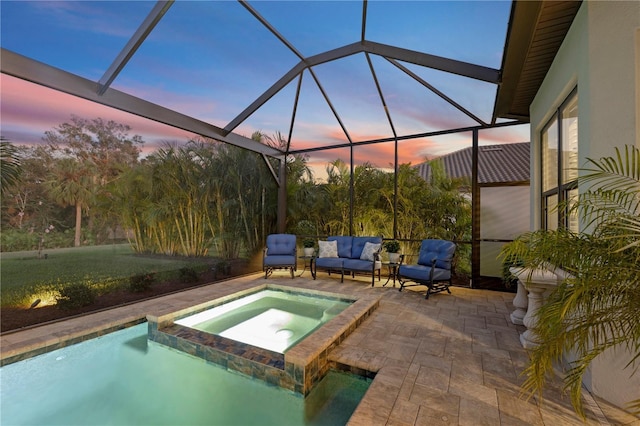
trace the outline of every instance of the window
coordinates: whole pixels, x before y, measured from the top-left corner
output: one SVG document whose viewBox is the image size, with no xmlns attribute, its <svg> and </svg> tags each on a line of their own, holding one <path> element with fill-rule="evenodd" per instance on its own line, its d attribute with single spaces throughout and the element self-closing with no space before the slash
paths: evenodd
<svg viewBox="0 0 640 426">
<path fill-rule="evenodd" d="M 578 194 L 577 188 L 578 166 L 578 100 L 577 89 L 574 90 L 558 109 L 554 115 L 543 129 L 541 137 L 542 161 L 542 228 L 551 230 L 563 227 L 578 232 L 578 220 L 575 213 L 570 213 L 569 207 L 575 200 Z"/>
</svg>

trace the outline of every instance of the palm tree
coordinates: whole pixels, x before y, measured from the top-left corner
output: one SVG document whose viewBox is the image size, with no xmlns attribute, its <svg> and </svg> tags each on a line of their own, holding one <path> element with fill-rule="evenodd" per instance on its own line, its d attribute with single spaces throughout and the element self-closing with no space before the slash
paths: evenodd
<svg viewBox="0 0 640 426">
<path fill-rule="evenodd" d="M 542 394 L 547 375 L 553 371 L 553 364 L 574 351 L 576 357 L 564 379 L 565 387 L 569 390 L 575 410 L 584 416 L 581 399 L 582 379 L 590 364 L 597 356 L 614 347 L 622 347 L 632 355 L 628 367 L 632 376 L 636 372 L 633 363 L 640 359 L 640 149 L 628 146 L 622 152 L 616 148 L 616 156 L 597 160 L 588 159 L 588 167 L 582 170 L 585 174 L 579 178 L 579 184 L 589 184 L 587 190 L 580 195 L 572 207 L 579 215 L 589 232 L 574 233 L 564 229 L 553 231 L 540 230 L 522 235 L 503 249 L 501 255 L 504 259 L 519 258 L 528 269 L 547 268 L 551 265 L 559 267 L 569 273 L 569 277 L 563 280 L 551 294 L 545 304 L 538 312 L 535 331 L 539 337 L 539 344 L 531 353 L 531 361 L 526 371 L 527 378 L 522 387 L 532 394 Z M 640 399 L 630 403 L 632 411 L 640 412 Z"/>
<path fill-rule="evenodd" d="M 8 190 L 17 183 L 20 177 L 21 169 L 21 163 L 17 148 L 8 141 L 4 137 L 0 137 L 0 189 L 2 196 L 5 196 Z"/>
<path fill-rule="evenodd" d="M 94 195 L 94 172 L 91 163 L 83 163 L 71 158 L 62 158 L 56 164 L 51 177 L 47 184 L 50 189 L 50 193 L 55 201 L 65 206 L 75 206 L 75 227 L 74 246 L 78 248 L 81 244 L 82 215 L 83 209 L 89 206 Z"/>
</svg>

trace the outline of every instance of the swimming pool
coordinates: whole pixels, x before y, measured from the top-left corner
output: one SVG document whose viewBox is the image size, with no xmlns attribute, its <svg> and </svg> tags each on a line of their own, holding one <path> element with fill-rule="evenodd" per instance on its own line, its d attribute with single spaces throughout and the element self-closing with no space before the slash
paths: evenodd
<svg viewBox="0 0 640 426">
<path fill-rule="evenodd" d="M 177 324 L 225 337 L 230 339 L 277 352 L 283 353 L 316 329 L 339 314 L 354 301 L 337 298 L 320 297 L 280 290 L 266 289 L 175 321 Z"/>
<path fill-rule="evenodd" d="M 345 424 L 368 388 L 370 381 L 336 372 L 327 375 L 306 398 L 288 391 L 227 370 L 147 340 L 147 324 L 143 323 L 135 326 L 0 368 L 0 423 L 4 425 L 46 424 L 51 425 L 152 425 L 296 425 Z"/>
</svg>

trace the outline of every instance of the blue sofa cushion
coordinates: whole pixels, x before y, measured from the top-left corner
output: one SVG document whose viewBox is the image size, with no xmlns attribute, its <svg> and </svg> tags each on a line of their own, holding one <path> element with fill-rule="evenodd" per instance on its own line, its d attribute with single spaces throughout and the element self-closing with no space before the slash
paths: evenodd
<svg viewBox="0 0 640 426">
<path fill-rule="evenodd" d="M 352 243 L 353 237 L 349 236 L 330 236 L 326 239 L 329 241 L 337 241 L 338 247 L 338 256 L 341 258 L 350 258 L 352 250 Z"/>
<path fill-rule="evenodd" d="M 382 244 L 382 237 L 353 237 L 353 241 L 350 255 L 345 257 L 356 259 L 360 259 L 363 250 L 366 243 L 369 242 L 375 244 Z"/>
</svg>

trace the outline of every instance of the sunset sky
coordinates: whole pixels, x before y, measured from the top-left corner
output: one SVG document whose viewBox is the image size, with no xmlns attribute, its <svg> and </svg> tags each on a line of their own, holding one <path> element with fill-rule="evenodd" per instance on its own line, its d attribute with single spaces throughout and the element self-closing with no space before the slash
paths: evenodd
<svg viewBox="0 0 640 426">
<path fill-rule="evenodd" d="M 114 82 L 111 87 L 223 128 L 300 60 L 236 1 L 176 1 Z M 1 1 L 1 47 L 97 82 L 155 4 L 151 1 Z M 488 67 L 500 69 L 511 2 L 369 1 L 365 39 Z M 71 115 L 112 120 L 131 125 L 132 133 L 143 136 L 147 153 L 165 141 L 186 141 L 192 134 L 1 74 L 1 134 L 15 144 L 39 144 L 45 131 L 70 120 Z M 305 57 L 360 41 L 363 3 L 356 1 L 256 1 L 249 4 L 266 19 Z M 393 136 L 364 53 L 313 67 L 316 75 L 354 142 Z M 370 57 L 398 136 L 468 126 L 477 124 L 380 56 Z M 292 150 L 325 146 L 348 141 L 310 73 L 305 70 L 292 138 Z M 495 85 L 405 63 L 401 64 L 485 121 L 490 121 L 496 89 Z M 267 134 L 288 134 L 298 78 L 294 80 L 234 131 L 247 137 L 257 129 Z M 399 143 L 399 161 L 415 163 L 469 146 L 469 133 Z M 356 147 L 356 161 L 369 161 L 383 168 L 393 161 L 393 143 Z M 528 141 L 528 125 L 480 132 L 482 144 Z M 348 154 L 346 149 L 311 153 L 311 160 L 320 164 Z"/>
</svg>

